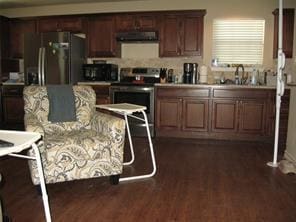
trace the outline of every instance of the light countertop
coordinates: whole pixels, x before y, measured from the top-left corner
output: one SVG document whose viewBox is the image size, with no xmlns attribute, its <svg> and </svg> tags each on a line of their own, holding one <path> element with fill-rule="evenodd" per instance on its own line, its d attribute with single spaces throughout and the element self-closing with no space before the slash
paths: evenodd
<svg viewBox="0 0 296 222">
<path fill-rule="evenodd" d="M 179 88 L 177 87 L 200 88 L 207 88 L 211 87 L 220 88 L 227 88 L 232 89 L 236 88 L 255 89 L 275 89 L 276 87 L 277 86 L 258 85 L 244 85 L 224 84 L 196 84 L 170 83 L 156 83 L 155 86 L 158 87 L 174 87 Z M 81 85 L 109 85 L 113 84 L 111 82 L 97 81 L 90 81 L 86 82 L 79 82 L 76 84 Z M 289 84 L 284 87 L 288 89 L 294 86 L 296 86 L 296 83 L 292 84 Z"/>
</svg>

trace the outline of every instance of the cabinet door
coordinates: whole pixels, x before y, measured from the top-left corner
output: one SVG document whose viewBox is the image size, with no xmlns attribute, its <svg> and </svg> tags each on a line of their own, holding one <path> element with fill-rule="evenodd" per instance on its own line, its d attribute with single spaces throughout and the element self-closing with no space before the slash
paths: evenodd
<svg viewBox="0 0 296 222">
<path fill-rule="evenodd" d="M 3 112 L 4 122 L 7 124 L 12 124 L 23 123 L 24 119 L 24 102 L 22 97 L 20 96 L 10 96 L 8 97 L 3 97 Z"/>
<path fill-rule="evenodd" d="M 180 43 L 180 20 L 178 16 L 176 15 L 170 15 L 162 17 L 160 35 L 160 56 L 162 57 L 166 57 L 179 56 L 180 54 L 180 47 L 179 49 Z"/>
<path fill-rule="evenodd" d="M 156 28 L 156 15 L 140 15 L 142 16 L 137 16 L 135 22 L 136 29 L 147 31 L 151 30 L 155 30 Z"/>
<path fill-rule="evenodd" d="M 187 131 L 208 131 L 208 125 L 209 117 L 208 112 L 209 114 L 209 101 L 205 99 L 206 100 L 196 99 L 183 99 L 183 108 L 182 115 L 183 123 L 182 130 Z"/>
<path fill-rule="evenodd" d="M 10 56 L 13 58 L 23 58 L 24 48 L 24 34 L 27 33 L 35 33 L 36 31 L 36 21 L 34 20 L 16 20 L 10 22 Z"/>
<path fill-rule="evenodd" d="M 144 31 L 155 30 L 156 28 L 156 16 L 150 13 L 149 14 L 145 15 L 147 14 L 138 15 L 140 14 L 130 14 L 118 15 L 116 18 L 116 30 L 119 31 L 132 31 L 139 30 Z"/>
<path fill-rule="evenodd" d="M 286 58 L 292 58 L 293 56 L 293 49 L 294 29 L 294 13 L 295 9 L 284 9 L 283 12 L 283 51 L 285 54 Z M 273 57 L 277 59 L 278 45 L 278 18 L 279 20 L 278 12 L 279 14 L 278 9 L 273 12 L 274 16 L 274 38 L 273 53 Z"/>
<path fill-rule="evenodd" d="M 239 132 L 246 133 L 251 133 L 264 135 L 265 131 L 266 106 L 266 105 L 265 101 L 255 100 L 250 100 L 246 101 L 240 101 L 239 124 Z"/>
<path fill-rule="evenodd" d="M 133 16 L 128 14 L 129 15 L 120 15 L 116 16 L 116 30 L 119 31 L 129 31 L 134 29 L 135 21 Z"/>
<path fill-rule="evenodd" d="M 45 19 L 40 19 L 38 22 L 38 31 L 39 33 L 48 32 L 53 32 L 58 30 L 58 22 L 59 22 L 58 18 L 45 18 L 47 19 L 43 18 Z"/>
<path fill-rule="evenodd" d="M 182 22 L 181 43 L 180 47 L 181 51 L 181 55 L 186 56 L 193 56 L 202 55 L 203 35 L 203 16 L 189 15 L 184 17 Z"/>
<path fill-rule="evenodd" d="M 181 129 L 181 125 L 182 105 L 182 100 L 180 99 L 162 98 L 157 100 L 156 123 L 156 127 L 160 129 L 166 129 L 179 130 Z"/>
<path fill-rule="evenodd" d="M 104 56 L 109 57 L 115 57 L 116 55 L 116 51 L 115 30 L 115 21 L 114 17 L 109 16 L 111 17 L 98 17 L 92 18 L 89 20 L 88 35 L 89 49 L 88 49 L 90 58 L 91 57 L 100 57 Z"/>
<path fill-rule="evenodd" d="M 59 20 L 58 27 L 58 31 L 62 31 L 79 32 L 83 32 L 83 29 L 82 18 L 78 17 L 66 17 L 64 18 L 60 18 Z"/>
<path fill-rule="evenodd" d="M 238 128 L 238 101 L 228 99 L 230 100 L 213 100 L 212 109 L 213 107 L 212 116 L 212 131 L 217 132 L 236 132 Z"/>
<path fill-rule="evenodd" d="M 110 86 L 108 85 L 93 85 L 92 87 L 94 90 L 96 94 L 96 103 L 97 105 L 104 104 L 109 104 L 111 103 L 109 93 Z"/>
</svg>

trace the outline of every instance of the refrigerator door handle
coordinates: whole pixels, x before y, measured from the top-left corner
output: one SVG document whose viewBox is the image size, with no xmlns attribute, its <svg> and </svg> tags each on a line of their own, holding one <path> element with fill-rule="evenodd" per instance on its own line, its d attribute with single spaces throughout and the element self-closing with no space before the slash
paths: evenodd
<svg viewBox="0 0 296 222">
<path fill-rule="evenodd" d="M 41 85 L 43 85 L 44 87 L 45 83 L 45 49 L 43 46 L 42 51 L 42 69 L 41 67 L 42 71 L 41 74 L 42 72 L 42 80 Z"/>
<path fill-rule="evenodd" d="M 39 48 L 38 57 L 38 84 L 41 85 L 42 83 L 42 48 Z"/>
</svg>

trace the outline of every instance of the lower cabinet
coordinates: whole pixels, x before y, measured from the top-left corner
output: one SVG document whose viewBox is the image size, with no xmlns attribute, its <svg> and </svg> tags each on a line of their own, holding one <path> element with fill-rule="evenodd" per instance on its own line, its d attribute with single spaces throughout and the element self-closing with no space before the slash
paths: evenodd
<svg viewBox="0 0 296 222">
<path fill-rule="evenodd" d="M 96 94 L 96 103 L 97 105 L 104 104 L 110 104 L 111 102 L 109 94 L 109 90 L 110 86 L 108 85 L 92 85 L 92 87 L 94 90 Z"/>
<path fill-rule="evenodd" d="M 162 86 L 157 88 L 156 105 L 156 135 L 160 136 L 213 139 L 240 140 L 273 141 L 274 132 L 275 110 L 275 89 L 241 88 L 217 87 L 213 86 L 208 88 L 188 87 L 166 87 Z M 282 101 L 280 128 L 280 143 L 284 144 L 286 140 L 290 91 L 287 89 Z"/>
<path fill-rule="evenodd" d="M 184 98 L 182 102 L 183 119 L 182 124 L 182 130 L 185 131 L 196 131 L 207 132 L 208 130 L 209 110 L 209 100 L 207 99 Z"/>
<path fill-rule="evenodd" d="M 239 132 L 246 133 L 250 133 L 259 134 L 263 135 L 266 134 L 266 128 L 265 126 L 267 114 L 266 111 L 266 103 L 265 101 L 255 100 L 249 100 L 245 101 L 240 101 L 239 104 Z"/>
<path fill-rule="evenodd" d="M 156 127 L 162 130 L 180 130 L 181 128 L 181 122 L 182 116 L 181 118 L 182 112 L 182 99 L 162 98 L 158 99 L 157 100 L 157 112 L 156 110 L 157 115 L 156 119 L 157 119 L 156 123 Z"/>
<path fill-rule="evenodd" d="M 213 100 L 212 123 L 212 132 L 232 132 L 251 133 L 264 135 L 265 131 L 265 119 L 267 114 L 266 111 L 266 102 L 258 100 L 229 100 Z"/>
<path fill-rule="evenodd" d="M 10 129 L 23 129 L 24 125 L 24 111 L 23 90 L 23 86 L 14 86 L 10 85 L 8 86 L 4 85 L 6 86 L 2 86 L 2 96 L 3 124 L 3 128 Z"/>
<path fill-rule="evenodd" d="M 161 136 L 177 136 L 186 137 L 187 134 L 198 132 L 208 132 L 209 128 L 209 89 L 198 89 L 194 88 L 188 89 L 181 89 L 175 90 L 171 88 L 159 88 L 156 93 L 157 97 L 156 101 L 156 135 Z"/>
<path fill-rule="evenodd" d="M 212 131 L 215 132 L 236 132 L 238 128 L 238 102 L 235 100 L 213 100 L 212 121 Z"/>
</svg>

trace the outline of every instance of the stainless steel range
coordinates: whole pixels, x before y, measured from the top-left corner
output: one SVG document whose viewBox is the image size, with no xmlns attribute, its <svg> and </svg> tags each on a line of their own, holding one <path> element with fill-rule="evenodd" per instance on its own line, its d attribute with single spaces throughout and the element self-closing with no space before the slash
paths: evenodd
<svg viewBox="0 0 296 222">
<path fill-rule="evenodd" d="M 112 103 L 121 103 L 125 102 L 140 105 L 146 106 L 147 108 L 146 112 L 149 124 L 150 131 L 152 136 L 154 136 L 154 83 L 159 82 L 160 69 L 156 68 L 122 68 L 120 72 L 120 82 L 116 83 L 112 83 L 110 89 L 110 97 Z M 129 121 L 131 132 L 133 136 L 146 136 L 146 130 L 144 124 L 136 119 L 130 118 Z M 137 115 L 142 118 L 141 114 Z"/>
</svg>

